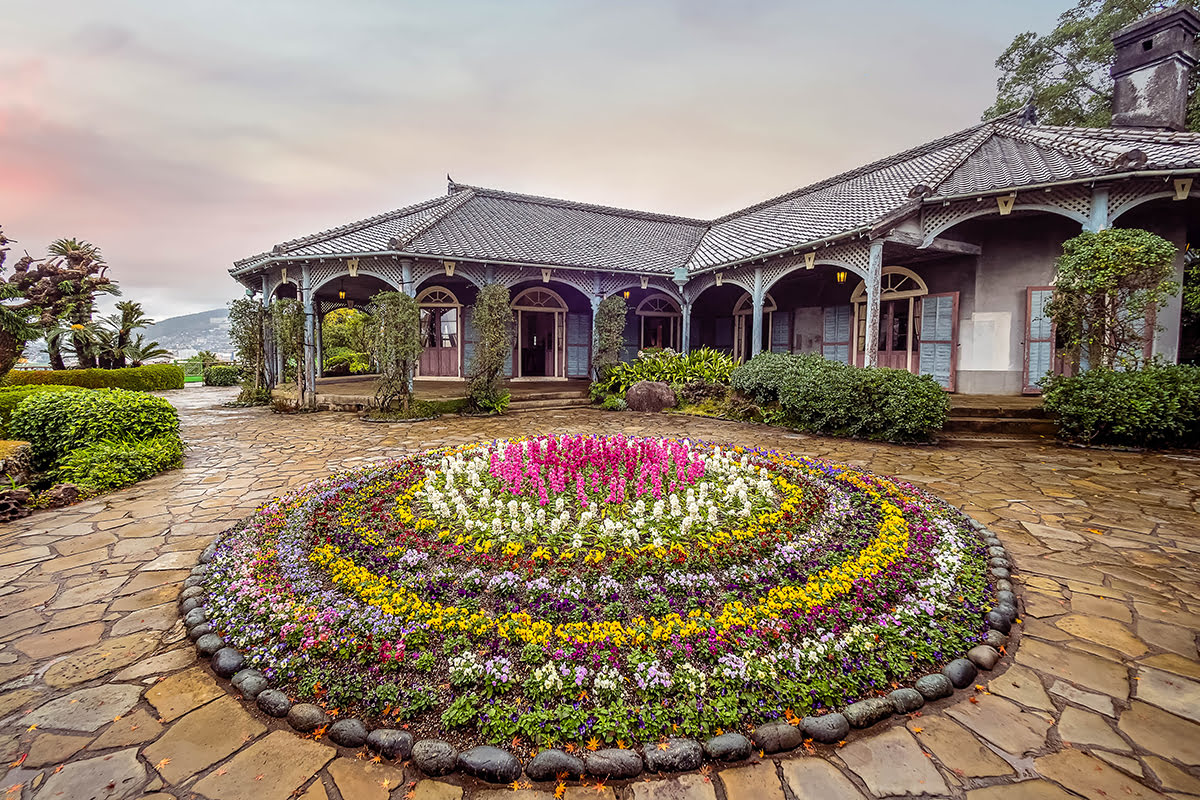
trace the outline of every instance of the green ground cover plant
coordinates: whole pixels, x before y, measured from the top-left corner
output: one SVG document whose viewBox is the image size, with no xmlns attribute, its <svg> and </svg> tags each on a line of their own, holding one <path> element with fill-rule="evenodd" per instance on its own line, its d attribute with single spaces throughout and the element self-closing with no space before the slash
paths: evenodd
<svg viewBox="0 0 1200 800">
<path fill-rule="evenodd" d="M 654 381 L 677 384 L 699 381 L 714 383 L 727 383 L 737 364 L 731 356 L 710 348 L 702 347 L 685 354 L 667 350 L 645 350 L 640 352 L 638 357 L 634 362 L 617 364 L 592 385 L 592 396 L 597 399 L 612 395 L 623 396 L 630 386 L 641 381 Z"/>
</svg>

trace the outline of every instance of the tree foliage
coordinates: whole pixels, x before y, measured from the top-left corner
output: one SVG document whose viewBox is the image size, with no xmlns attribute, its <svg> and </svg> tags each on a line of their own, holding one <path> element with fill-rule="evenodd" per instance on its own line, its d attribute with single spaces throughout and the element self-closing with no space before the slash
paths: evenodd
<svg viewBox="0 0 1200 800">
<path fill-rule="evenodd" d="M 371 315 L 359 309 L 339 308 L 328 313 L 322 323 L 322 343 L 325 348 L 345 348 L 357 353 L 370 353 L 373 349 L 377 326 L 376 322 Z"/>
<path fill-rule="evenodd" d="M 1177 248 L 1168 241 L 1148 231 L 1137 229 L 1108 229 L 1098 232 L 1084 232 L 1064 243 L 1062 256 L 1058 260 L 1054 292 L 1045 309 L 1056 325 L 1059 337 L 1068 351 L 1087 355 L 1090 366 L 1112 368 L 1118 364 L 1135 365 L 1141 362 L 1147 329 L 1147 315 L 1151 308 L 1162 304 L 1180 288 L 1171 278 Z"/>
<path fill-rule="evenodd" d="M 1030 31 L 1019 34 L 995 62 L 1000 71 L 995 104 L 984 113 L 985 119 L 1018 109 L 1032 102 L 1038 110 L 1039 121 L 1047 124 L 1102 127 L 1110 125 L 1113 84 L 1109 71 L 1116 58 L 1111 36 L 1119 29 L 1151 13 L 1174 6 L 1195 7 L 1198 1 L 1166 2 L 1162 0 L 1079 0 L 1076 5 L 1061 14 L 1054 29 L 1044 36 Z M 1187 122 L 1190 130 L 1200 130 L 1200 91 L 1194 74 Z"/>
<path fill-rule="evenodd" d="M 376 325 L 374 355 L 380 369 L 375 399 L 381 409 L 388 409 L 395 404 L 401 413 L 408 414 L 412 399 L 412 382 L 423 348 L 420 336 L 419 319 L 419 308 L 414 298 L 407 294 L 396 292 L 383 292 L 373 298 Z"/>
<path fill-rule="evenodd" d="M 620 361 L 620 351 L 623 345 L 623 335 L 629 308 L 623 296 L 616 294 L 603 299 L 598 306 L 594 323 L 593 367 L 598 379 L 603 379 Z"/>
<path fill-rule="evenodd" d="M 304 363 L 305 329 L 306 314 L 303 305 L 297 299 L 286 298 L 275 300 L 270 307 L 270 327 L 274 335 L 274 341 L 277 352 L 281 355 L 285 373 L 293 363 L 298 397 L 302 405 L 313 388 L 307 385 Z"/>
<path fill-rule="evenodd" d="M 477 341 L 468 371 L 470 400 L 476 410 L 488 412 L 502 411 L 507 405 L 508 393 L 501 390 L 500 374 L 512 350 L 514 321 L 509 288 L 495 284 L 489 284 L 480 288 L 473 311 L 473 320 Z"/>
<path fill-rule="evenodd" d="M 47 333 L 60 327 L 60 321 L 67 320 L 73 324 L 70 338 L 80 355 L 81 366 L 96 366 L 96 361 L 83 331 L 94 312 L 96 293 L 118 293 L 115 284 L 106 275 L 107 268 L 98 248 L 88 243 L 72 239 L 61 239 L 50 245 L 50 259 L 35 259 L 27 253 L 14 263 L 12 274 L 2 279 L 4 285 L 0 289 L 0 300 L 5 300 L 0 317 L 0 369 L 7 372 L 23 350 L 26 343 L 41 333 Z M 11 241 L 0 231 L 0 270 L 2 270 Z M 48 338 L 52 364 L 56 369 L 65 368 L 55 344 Z"/>
<path fill-rule="evenodd" d="M 250 297 L 242 297 L 231 302 L 229 307 L 230 339 L 234 348 L 235 358 L 244 366 L 243 391 L 239 401 L 254 402 L 270 389 L 270 379 L 267 361 L 268 312 L 261 302 Z"/>
</svg>

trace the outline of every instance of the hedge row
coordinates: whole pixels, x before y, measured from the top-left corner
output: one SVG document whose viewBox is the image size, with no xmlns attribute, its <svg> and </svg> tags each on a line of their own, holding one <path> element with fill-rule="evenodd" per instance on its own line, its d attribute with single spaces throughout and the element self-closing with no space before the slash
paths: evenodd
<svg viewBox="0 0 1200 800">
<path fill-rule="evenodd" d="M 802 355 L 763 353 L 737 368 L 729 378 L 732 387 L 761 405 L 769 407 L 768 420 L 809 432 L 896 442 L 926 442 L 944 427 L 949 409 L 949 399 L 940 385 L 929 376 L 917 376 L 900 369 L 853 367 L 812 354 Z"/>
<path fill-rule="evenodd" d="M 8 434 L 31 444 L 35 469 L 42 470 L 63 466 L 63 461 L 76 451 L 102 443 L 126 445 L 161 439 L 179 442 L 179 424 L 176 410 L 164 399 L 150 394 L 116 389 L 103 389 L 92 391 L 38 392 L 26 397 L 12 412 Z"/>
<path fill-rule="evenodd" d="M 1090 369 L 1074 377 L 1052 376 L 1043 382 L 1043 406 L 1056 416 L 1059 438 L 1078 443 L 1147 447 L 1200 447 L 1200 366 L 1155 364 L 1137 370 L 1122 371 L 1100 368 Z"/>
<path fill-rule="evenodd" d="M 22 401 L 31 395 L 48 392 L 80 392 L 82 387 L 51 385 L 30 385 L 26 386 L 0 386 L 0 440 L 8 437 L 8 426 L 13 412 Z"/>
<path fill-rule="evenodd" d="M 110 388 L 143 391 L 182 389 L 184 385 L 184 371 L 182 367 L 166 364 L 153 364 L 145 366 L 116 369 L 79 369 L 67 370 L 11 371 L 3 378 L 6 384 L 12 386 L 35 385 L 67 385 L 91 389 Z"/>
<path fill-rule="evenodd" d="M 233 386 L 238 384 L 242 376 L 241 367 L 234 365 L 213 365 L 203 369 L 203 381 L 205 386 Z"/>
</svg>

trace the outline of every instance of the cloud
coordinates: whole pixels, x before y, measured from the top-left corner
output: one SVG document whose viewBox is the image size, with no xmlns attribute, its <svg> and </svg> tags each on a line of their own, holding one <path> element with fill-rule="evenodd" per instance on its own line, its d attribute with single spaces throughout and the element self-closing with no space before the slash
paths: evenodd
<svg viewBox="0 0 1200 800">
<path fill-rule="evenodd" d="M 234 260 L 270 248 L 274 243 L 442 194 L 447 170 L 463 182 L 691 216 L 715 216 L 973 123 L 992 100 L 992 61 L 1014 33 L 1054 18 L 1040 0 L 1020 0 L 984 9 L 944 0 L 899 4 L 870 0 L 851 6 L 776 0 L 571 0 L 473 0 L 436 4 L 351 0 L 341 3 L 215 0 L 204 4 L 164 4 L 141 0 L 66 0 L 51 13 L 41 0 L 9 0 L 5 54 L 0 55 L 0 217 L 7 233 L 36 251 L 58 236 L 81 236 L 102 245 L 126 293 L 158 317 L 215 307 L 242 291 L 225 273 Z"/>
</svg>

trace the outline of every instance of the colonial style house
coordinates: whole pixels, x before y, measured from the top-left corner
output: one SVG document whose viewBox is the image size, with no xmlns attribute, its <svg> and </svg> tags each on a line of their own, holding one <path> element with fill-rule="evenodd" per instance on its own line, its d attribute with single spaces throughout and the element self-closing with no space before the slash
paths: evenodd
<svg viewBox="0 0 1200 800">
<path fill-rule="evenodd" d="M 1043 312 L 1063 242 L 1081 231 L 1117 226 L 1149 229 L 1179 245 L 1177 276 L 1182 282 L 1184 248 L 1200 217 L 1193 181 L 1200 169 L 1200 134 L 1184 132 L 1188 75 L 1195 63 L 1200 16 L 1190 10 L 1171 10 L 1135 23 L 1116 36 L 1114 127 L 1099 129 L 1039 125 L 1032 107 L 1000 117 L 710 221 L 649 213 L 451 183 L 447 195 L 291 241 L 234 264 L 233 277 L 265 298 L 300 297 L 309 313 L 310 374 L 320 362 L 319 319 L 334 308 L 365 304 L 379 291 L 398 290 L 416 296 L 427 348 L 419 366 L 422 377 L 461 378 L 469 366 L 475 340 L 470 310 L 479 287 L 490 282 L 509 286 L 517 325 L 509 374 L 515 379 L 562 379 L 589 376 L 593 313 L 603 297 L 621 293 L 631 308 L 625 338 L 628 356 L 645 347 L 716 347 L 745 360 L 762 351 L 812 353 L 857 365 L 881 365 L 930 374 L 951 392 L 1013 394 L 1036 391 L 1036 382 L 1056 365 L 1054 330 Z M 1181 306 L 1177 297 L 1159 310 L 1147 340 L 1147 351 L 1173 361 L 1177 356 Z"/>
</svg>

